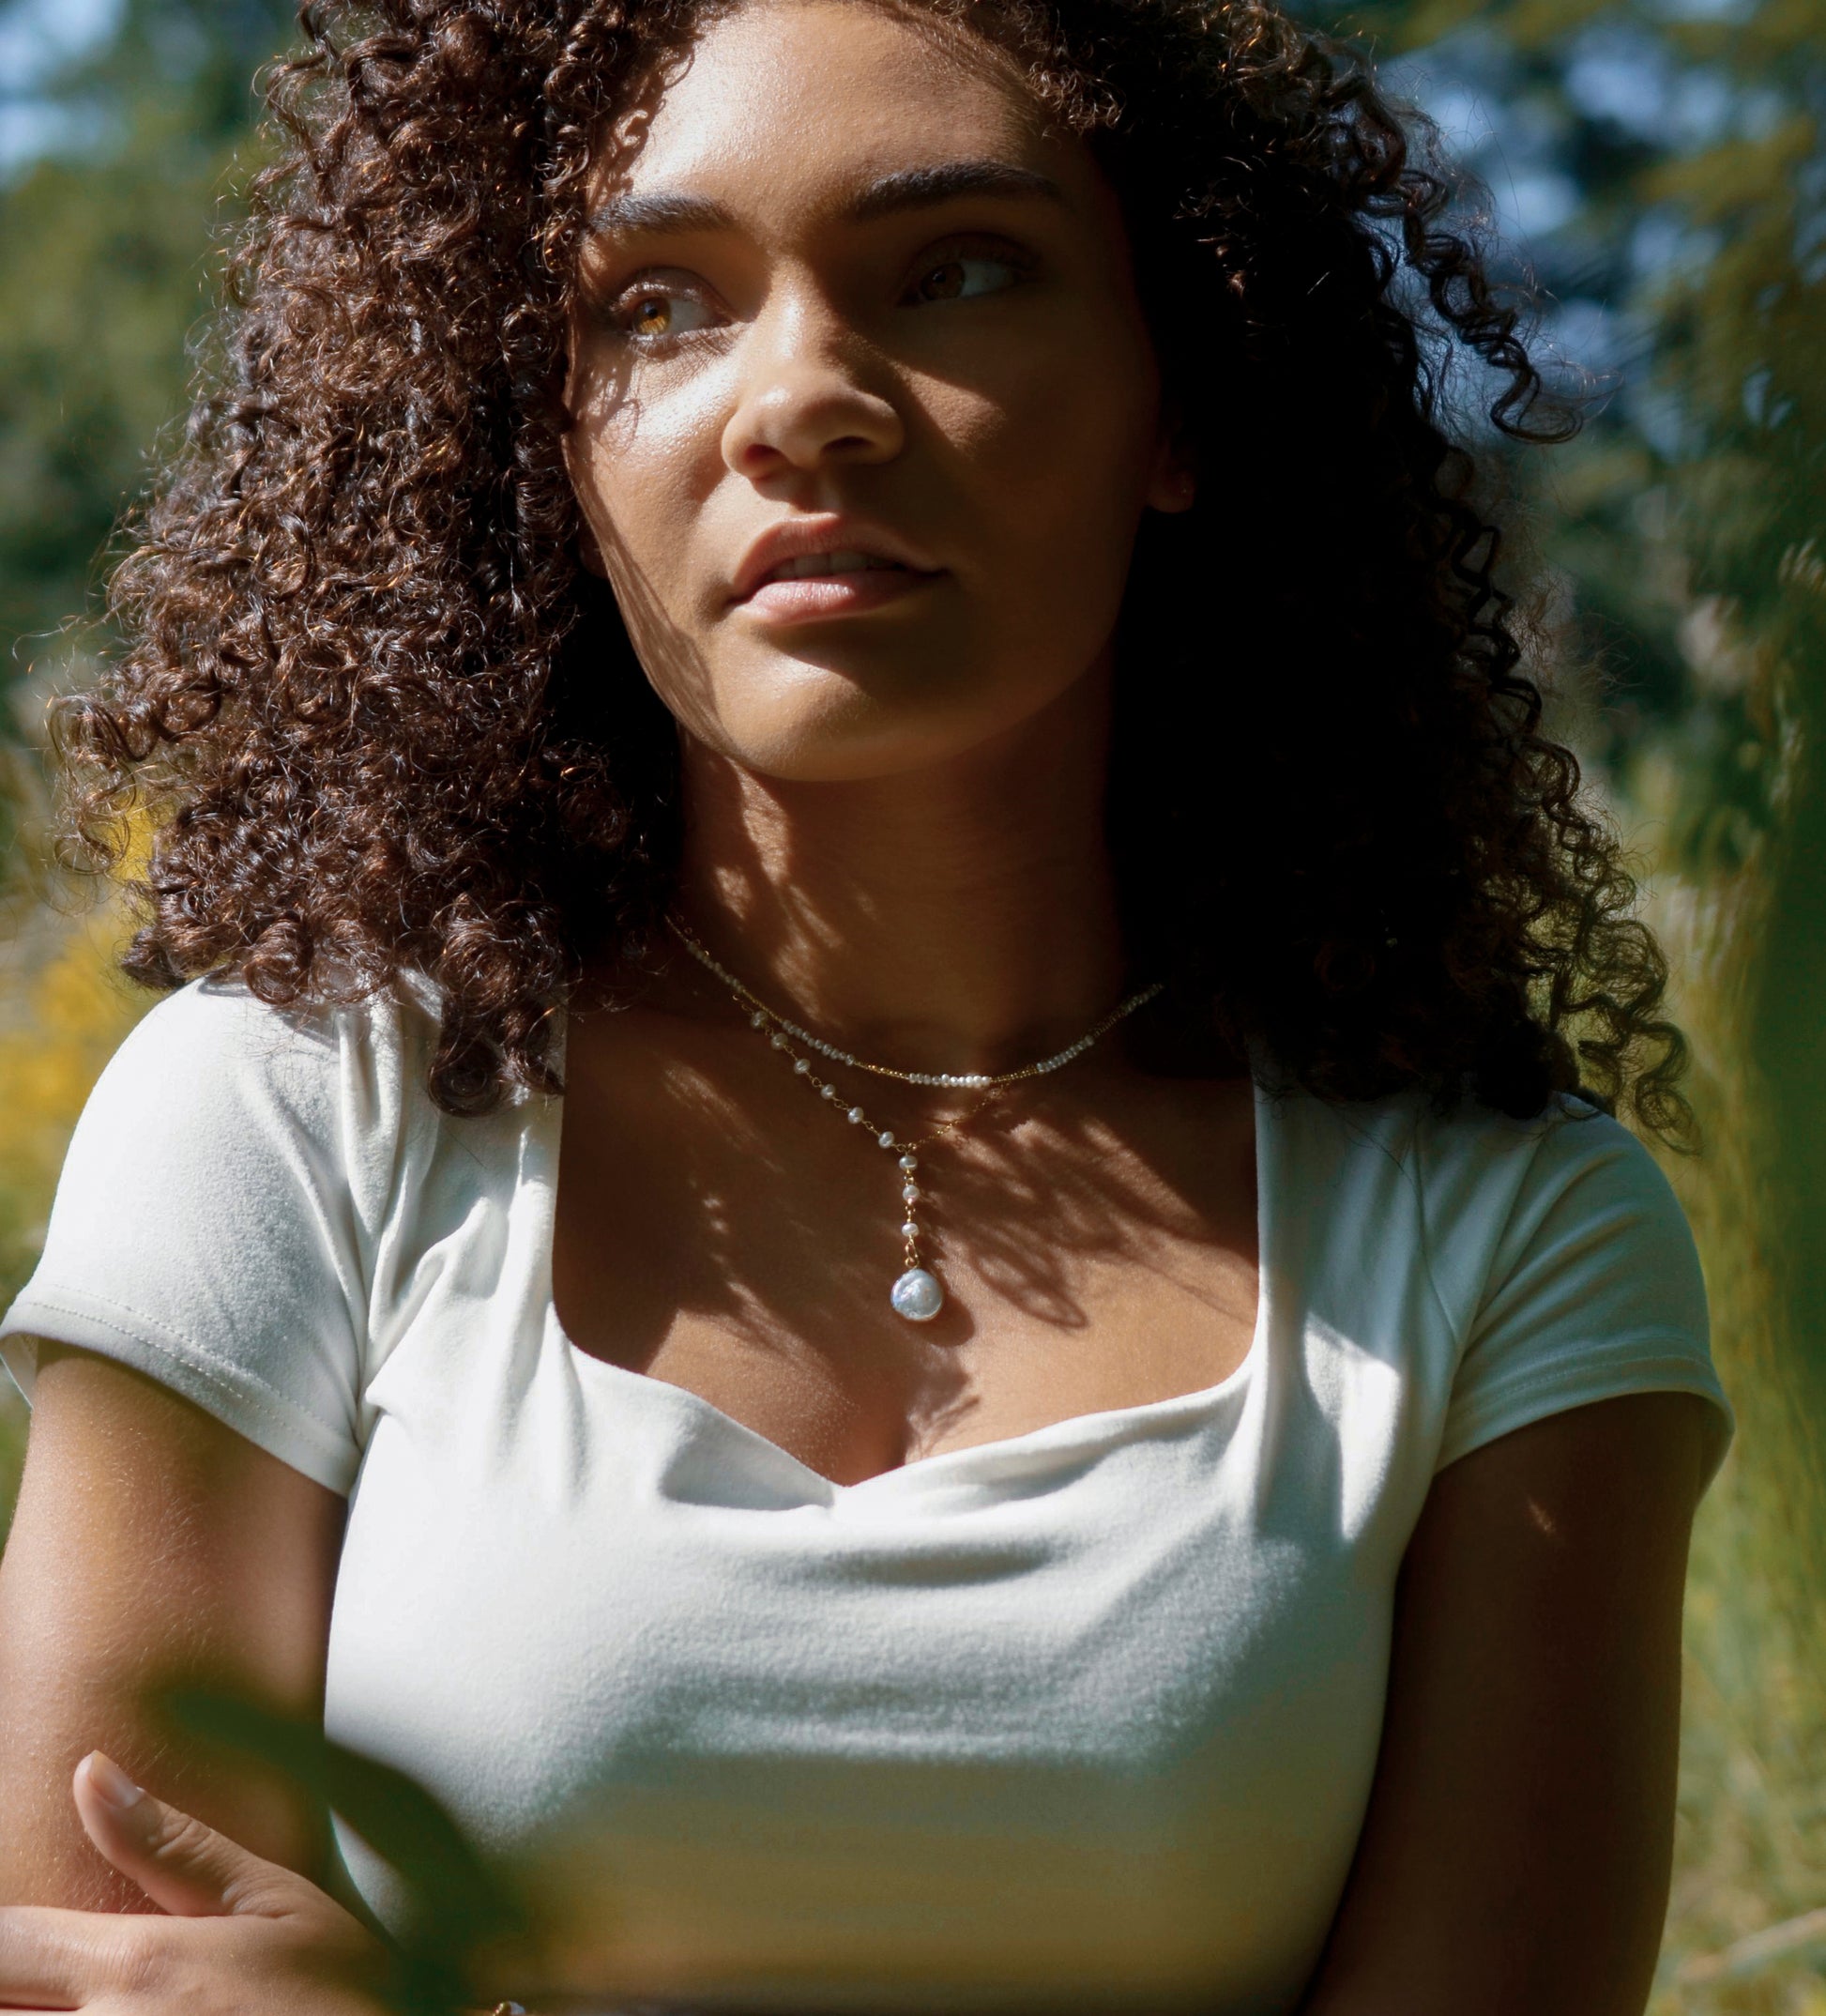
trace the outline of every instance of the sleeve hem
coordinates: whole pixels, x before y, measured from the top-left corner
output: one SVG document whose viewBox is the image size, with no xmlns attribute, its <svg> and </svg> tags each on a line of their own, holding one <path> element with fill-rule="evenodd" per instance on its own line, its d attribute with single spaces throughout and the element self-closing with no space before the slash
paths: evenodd
<svg viewBox="0 0 1826 2016">
<path fill-rule="evenodd" d="M 1735 1434 L 1735 1413 L 1708 1359 L 1695 1355 L 1692 1338 L 1671 1334 L 1665 1336 L 1635 1339 L 1601 1352 L 1586 1352 L 1501 1383 L 1449 1415 L 1434 1473 L 1504 1435 L 1572 1409 L 1636 1393 L 1690 1393 L 1712 1403 L 1700 1489 L 1711 1486 Z"/>
<path fill-rule="evenodd" d="M 35 1289 L 19 1297 L 0 1322 L 0 1360 L 29 1403 L 36 1368 L 36 1338 L 85 1350 L 127 1366 L 175 1392 L 260 1448 L 339 1495 L 347 1496 L 358 1466 L 358 1454 L 328 1428 L 241 1367 L 228 1366 L 204 1349 L 166 1330 L 155 1319 L 92 1294 L 59 1289 L 48 1292 Z"/>
</svg>

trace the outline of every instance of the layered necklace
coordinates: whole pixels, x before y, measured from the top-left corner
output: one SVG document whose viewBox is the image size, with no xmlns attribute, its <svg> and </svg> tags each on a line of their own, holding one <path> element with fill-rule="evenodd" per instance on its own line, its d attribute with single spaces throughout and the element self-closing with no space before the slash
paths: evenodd
<svg viewBox="0 0 1826 2016">
<path fill-rule="evenodd" d="M 676 916 L 667 915 L 668 926 L 692 958 L 723 985 L 746 1015 L 750 1025 L 845 1122 L 861 1130 L 885 1153 L 896 1159 L 901 1181 L 903 1269 L 889 1292 L 892 1308 L 914 1323 L 931 1321 L 945 1305 L 944 1287 L 924 1259 L 919 1150 L 961 1130 L 978 1118 L 1001 1089 L 1052 1074 L 1085 1053 L 1110 1030 L 1162 993 L 1159 982 L 1128 997 L 1074 1043 L 1040 1061 L 1000 1074 L 914 1072 L 861 1059 L 807 1031 L 759 999 L 742 981 L 723 968 Z M 913 1086 L 981 1092 L 983 1097 L 965 1112 L 911 1140 L 874 1123 L 860 1104 L 847 1104 L 837 1087 L 820 1077 L 814 1055 L 862 1073 Z"/>
</svg>

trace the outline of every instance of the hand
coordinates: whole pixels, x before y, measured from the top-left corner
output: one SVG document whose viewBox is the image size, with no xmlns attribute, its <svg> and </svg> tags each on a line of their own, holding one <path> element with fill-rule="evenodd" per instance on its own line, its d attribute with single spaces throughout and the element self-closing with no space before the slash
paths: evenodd
<svg viewBox="0 0 1826 2016">
<path fill-rule="evenodd" d="M 97 2016 L 376 2016 L 390 1972 L 388 1949 L 354 1917 L 301 1876 L 252 1855 L 194 1819 L 145 1794 L 101 1752 L 93 1752 L 77 1766 L 72 1792 L 84 1831 L 108 1861 L 131 1879 L 166 1916 L 84 1912 L 24 1906 L 0 1907 L 0 2009 L 95 2011 Z"/>
</svg>

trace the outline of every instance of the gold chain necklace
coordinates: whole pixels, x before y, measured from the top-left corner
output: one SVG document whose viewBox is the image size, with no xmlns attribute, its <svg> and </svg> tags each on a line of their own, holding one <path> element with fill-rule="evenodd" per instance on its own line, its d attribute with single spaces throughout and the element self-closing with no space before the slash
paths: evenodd
<svg viewBox="0 0 1826 2016">
<path fill-rule="evenodd" d="M 1159 982 L 1130 996 L 1073 1045 L 1040 1061 L 1002 1074 L 915 1073 L 864 1061 L 812 1034 L 768 1005 L 717 961 L 677 917 L 668 914 L 666 924 L 690 955 L 723 985 L 747 1013 L 749 1023 L 849 1123 L 862 1129 L 881 1151 L 897 1157 L 901 1175 L 903 1269 L 889 1293 L 892 1308 L 909 1321 L 925 1322 L 936 1316 L 946 1301 L 943 1285 L 922 1260 L 919 1208 L 925 1199 L 918 1183 L 918 1150 L 951 1135 L 976 1120 L 1002 1088 L 1056 1072 L 1090 1048 L 1104 1033 L 1164 991 Z M 843 1108 L 840 1089 L 819 1077 L 810 1058 L 798 1046 L 858 1070 L 909 1084 L 981 1091 L 985 1096 L 967 1111 L 912 1140 L 902 1139 L 890 1129 L 878 1128 L 860 1104 Z"/>
</svg>

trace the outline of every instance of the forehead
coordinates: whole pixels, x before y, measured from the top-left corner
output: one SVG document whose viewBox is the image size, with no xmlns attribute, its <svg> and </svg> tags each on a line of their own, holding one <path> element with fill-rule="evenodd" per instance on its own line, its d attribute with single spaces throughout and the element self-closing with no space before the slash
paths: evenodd
<svg viewBox="0 0 1826 2016">
<path fill-rule="evenodd" d="M 621 122 L 615 180 L 624 187 L 708 185 L 780 196 L 841 180 L 860 184 L 881 173 L 930 160 L 987 157 L 1057 172 L 1061 157 L 1077 149 L 1053 133 L 1011 58 L 957 27 L 886 0 L 749 0 L 710 23 L 671 74 L 658 99 Z"/>
</svg>

